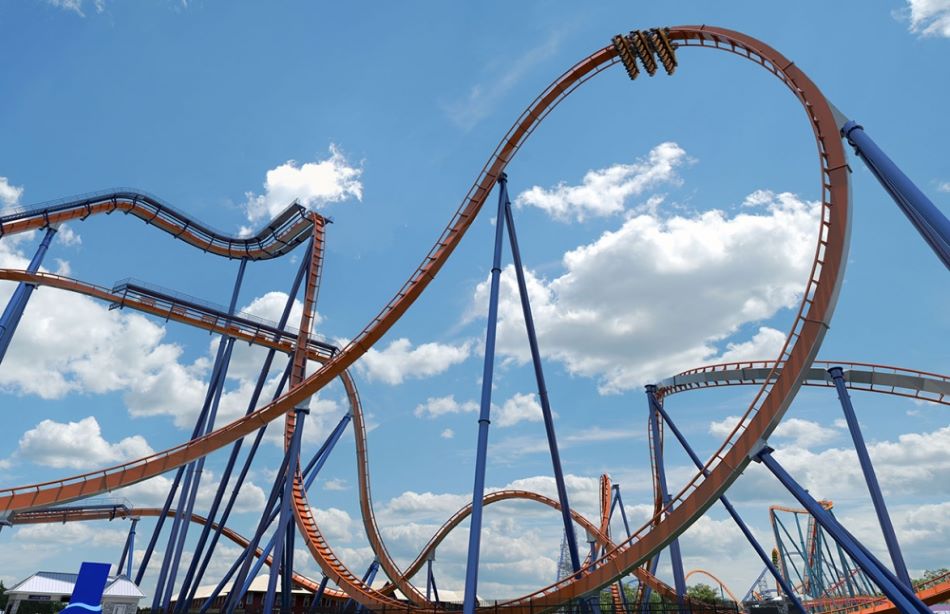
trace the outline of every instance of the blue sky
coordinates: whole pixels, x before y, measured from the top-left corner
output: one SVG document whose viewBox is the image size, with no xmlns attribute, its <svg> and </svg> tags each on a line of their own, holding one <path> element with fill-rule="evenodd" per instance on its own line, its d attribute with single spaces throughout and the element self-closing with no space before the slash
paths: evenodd
<svg viewBox="0 0 950 614">
<path fill-rule="evenodd" d="M 939 146 L 950 138 L 947 118 L 950 5 L 944 0 L 802 3 L 780 9 L 757 2 L 649 4 L 605 3 L 362 4 L 69 1 L 0 2 L 0 87 L 0 204 L 8 208 L 116 186 L 136 186 L 227 232 L 256 227 L 295 197 L 333 218 L 319 309 L 319 332 L 332 339 L 352 338 L 400 286 L 442 229 L 494 145 L 525 106 L 564 69 L 628 29 L 705 22 L 746 32 L 772 45 L 803 68 L 835 105 L 857 120 L 944 211 L 950 195 L 950 167 Z M 722 54 L 683 50 L 677 74 L 630 82 L 619 67 L 602 74 L 566 100 L 533 136 L 508 171 L 572 499 L 581 513 L 596 516 L 596 478 L 605 471 L 621 484 L 630 513 L 642 521 L 650 499 L 643 384 L 723 357 L 772 358 L 793 312 L 813 249 L 818 178 L 811 132 L 795 100 L 766 72 Z M 42 288 L 35 295 L 0 373 L 0 402 L 6 417 L 1 484 L 9 486 L 90 470 L 179 443 L 191 430 L 217 340 L 201 333 Z M 374 501 L 391 551 L 404 566 L 437 527 L 470 497 L 479 388 L 493 213 L 486 210 L 423 298 L 354 370 L 372 429 L 369 435 Z M 838 310 L 820 356 L 949 372 L 950 296 L 943 268 L 860 163 L 853 163 L 854 216 L 851 252 Z M 858 393 L 853 396 L 913 572 L 945 565 L 950 533 L 950 426 L 940 407 Z M 50 250 L 45 267 L 102 286 L 132 276 L 224 305 L 238 266 L 196 251 L 129 218 L 102 218 L 71 225 Z M 521 325 L 509 291 L 504 293 L 487 484 L 553 491 Z M 789 468 L 815 493 L 834 500 L 839 517 L 882 552 L 833 392 L 805 390 L 774 440 Z M 488 511 L 480 593 L 489 597 L 513 596 L 554 581 L 559 517 L 550 511 L 504 503 Z M 127 525 L 22 527 L 0 533 L 0 577 L 8 584 L 38 569 L 69 570 L 88 558 L 117 561 Z M 371 559 L 359 519 L 352 435 L 347 435 L 325 468 L 311 499 L 340 557 L 360 574 Z M 703 566 L 743 593 L 761 568 L 719 509 L 683 537 L 687 569 Z M 724 389 L 672 398 L 668 407 L 702 455 L 718 447 L 722 423 L 744 411 L 752 390 Z M 273 318 L 298 263 L 297 256 L 251 265 L 241 293 L 240 308 Z M 765 542 L 768 504 L 789 501 L 755 466 L 735 484 L 734 501 Z M 233 528 L 249 534 L 280 458 L 272 442 L 257 460 Z M 261 355 L 241 347 L 228 383 L 225 417 L 237 416 Z M 322 392 L 304 439 L 314 448 L 344 411 L 340 388 Z M 441 587 L 462 588 L 465 534 L 459 530 L 440 552 L 436 572 Z M 0 266 L 23 268 L 39 237 L 0 240 Z M 167 483 L 157 479 L 122 493 L 138 506 L 159 505 Z M 690 477 L 685 455 L 669 450 L 670 475 L 677 487 Z M 299 570 L 316 576 L 316 567 L 301 550 Z M 209 458 L 210 473 L 220 472 L 222 453 Z M 225 549 L 217 559 L 224 568 L 236 553 Z"/>
</svg>

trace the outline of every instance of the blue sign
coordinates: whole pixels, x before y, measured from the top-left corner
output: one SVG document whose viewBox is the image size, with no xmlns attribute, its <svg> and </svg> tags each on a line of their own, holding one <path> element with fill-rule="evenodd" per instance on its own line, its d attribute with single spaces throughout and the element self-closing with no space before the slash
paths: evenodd
<svg viewBox="0 0 950 614">
<path fill-rule="evenodd" d="M 107 563 L 83 562 L 68 605 L 62 612 L 69 614 L 81 614 L 85 611 L 92 612 L 102 612 L 101 602 L 111 565 Z"/>
</svg>

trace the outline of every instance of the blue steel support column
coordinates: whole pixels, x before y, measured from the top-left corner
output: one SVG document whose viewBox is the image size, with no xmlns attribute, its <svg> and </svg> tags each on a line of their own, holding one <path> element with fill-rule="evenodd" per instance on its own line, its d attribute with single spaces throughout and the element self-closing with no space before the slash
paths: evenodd
<svg viewBox="0 0 950 614">
<path fill-rule="evenodd" d="M 294 522 L 290 522 L 287 528 L 285 538 L 286 542 L 284 556 L 284 560 L 281 571 L 281 612 L 290 612 L 292 596 L 292 578 L 294 547 L 294 541 L 296 529 Z"/>
<path fill-rule="evenodd" d="M 17 286 L 0 319 L 0 364 L 2 362 L 16 329 L 35 286 L 21 281 Z M 27 272 L 32 274 L 37 272 L 57 230 L 55 226 L 48 226 L 46 233 L 27 268 Z"/>
<path fill-rule="evenodd" d="M 173 591 L 185 545 L 185 541 L 191 524 L 189 520 L 193 511 L 206 457 L 202 457 L 190 464 L 186 470 L 185 483 L 173 525 L 172 537 L 169 541 L 171 552 L 166 554 L 166 564 L 170 555 L 171 563 L 167 578 L 163 578 L 165 565 L 159 579 L 159 587 L 165 581 L 161 612 L 169 612 Z M 217 368 L 217 379 L 213 378 L 210 383 L 203 410 L 207 415 L 202 434 L 207 434 L 213 431 L 216 417 L 229 365 L 234 339 L 223 334 L 219 342 L 219 351 Z M 248 260 L 241 258 L 227 313 L 231 316 L 235 311 Z M 156 589 L 156 598 L 161 590 Z M 224 346 L 223 352 L 220 351 L 220 345 Z"/>
<path fill-rule="evenodd" d="M 117 575 L 122 575 L 124 566 L 126 569 L 124 574 L 127 578 L 131 578 L 132 563 L 134 548 L 134 542 L 136 525 L 140 518 L 132 517 L 131 524 L 128 536 L 119 562 L 117 566 Z"/>
<path fill-rule="evenodd" d="M 283 569 L 282 558 L 285 542 L 284 536 L 293 516 L 291 505 L 294 479 L 299 467 L 300 440 L 301 440 L 305 417 L 309 414 L 309 409 L 300 405 L 294 409 L 296 419 L 290 445 L 287 452 L 287 462 L 284 476 L 283 489 L 278 527 L 275 533 L 277 537 L 273 555 L 273 563 L 271 567 L 267 590 L 265 595 L 263 612 L 272 612 L 275 598 L 276 585 L 279 570 L 285 574 L 290 573 L 291 569 Z"/>
<path fill-rule="evenodd" d="M 317 475 L 349 421 L 351 414 L 346 414 L 304 470 L 303 475 L 306 481 L 307 490 Z M 260 537 L 256 537 L 248 545 L 219 583 L 211 595 L 202 606 L 201 612 L 205 612 L 215 600 L 231 577 L 244 562 L 247 557 L 252 557 Z M 264 561 L 271 553 L 274 547 L 277 536 L 275 532 L 262 550 L 261 555 L 246 574 L 246 579 L 243 583 L 236 580 L 233 586 L 242 586 L 241 591 L 235 594 L 238 601 L 249 589 L 251 583 L 263 567 Z M 272 510 L 257 534 L 261 536 L 277 517 L 279 513 L 279 506 Z M 191 594 L 189 601 L 195 597 Z"/>
<path fill-rule="evenodd" d="M 618 505 L 627 538 L 631 535 L 631 533 L 621 496 L 619 484 L 614 484 L 612 488 L 614 492 L 614 500 Z"/>
<path fill-rule="evenodd" d="M 839 399 L 869 491 L 874 507 L 893 565 L 896 576 L 907 586 L 911 587 L 912 583 L 889 515 L 884 500 L 853 406 L 844 381 L 843 370 L 839 365 L 828 369 L 837 390 Z"/>
<path fill-rule="evenodd" d="M 155 528 L 154 528 L 135 579 L 135 584 L 140 585 L 143 579 L 158 539 L 165 520 L 167 518 L 181 479 L 184 474 L 184 467 L 181 467 L 177 470 L 175 478 L 167 496 L 161 512 L 158 517 Z M 196 432 L 193 432 L 192 438 L 197 436 Z"/>
<path fill-rule="evenodd" d="M 650 418 L 650 426 L 654 442 L 653 450 L 658 482 L 664 506 L 668 505 L 671 501 L 666 479 L 661 439 L 660 440 L 658 402 L 655 395 L 656 391 L 656 385 L 646 385 L 646 392 L 649 404 Z M 683 600 L 686 594 L 686 585 L 678 539 L 674 539 L 669 545 L 674 578 L 674 583 L 681 609 L 683 606 Z"/>
<path fill-rule="evenodd" d="M 497 320 L 501 254 L 504 225 L 504 209 L 507 198 L 506 174 L 502 173 L 498 180 L 499 190 L 498 208 L 495 225 L 495 235 L 488 315 L 486 330 L 485 352 L 477 444 L 475 473 L 473 491 L 463 608 L 463 614 L 474 614 L 476 603 L 476 597 L 485 476 L 492 387 Z"/>
<path fill-rule="evenodd" d="M 427 576 L 426 599 L 427 601 L 431 602 L 431 597 L 433 593 L 435 597 L 435 603 L 438 607 L 440 600 L 432 567 L 435 560 L 435 549 L 427 555 Z"/>
<path fill-rule="evenodd" d="M 241 472 L 232 490 L 232 497 L 226 506 L 225 511 L 209 547 L 208 555 L 202 563 L 202 555 L 208 538 L 212 530 L 211 526 L 216 517 L 222 500 L 244 441 L 243 438 L 234 443 L 230 455 L 208 514 L 208 521 L 202 528 L 192 559 L 183 582 L 178 601 L 181 605 L 175 610 L 184 612 L 186 607 L 192 600 L 225 524 L 232 508 L 238 491 L 242 485 L 247 473 L 248 465 Z M 252 413 L 256 408 L 269 374 L 276 353 L 276 349 L 270 349 L 266 356 L 247 407 L 246 415 Z M 293 303 L 309 264 L 309 259 L 302 259 L 277 326 L 281 331 L 285 328 Z M 249 454 L 249 462 L 257 450 L 255 445 Z M 256 441 L 263 436 L 263 426 Z"/>
<path fill-rule="evenodd" d="M 775 566 L 771 558 L 764 550 L 751 532 L 729 500 L 723 495 L 720 500 L 738 527 L 783 591 L 800 613 L 805 614 L 807 611 L 791 586 Z M 708 473 L 700 459 L 677 426 L 673 422 L 663 406 L 657 402 L 655 407 L 670 430 L 686 452 L 694 464 L 704 475 Z"/>
<path fill-rule="evenodd" d="M 549 448 L 566 537 L 573 570 L 577 572 L 581 566 L 571 513 L 557 442 L 552 413 L 545 381 L 533 317 L 512 212 L 505 182 L 503 189 L 505 217 L 519 291 L 524 319 L 539 393 L 539 397 Z"/>
<path fill-rule="evenodd" d="M 283 476 L 289 463 L 289 456 L 285 453 L 279 468 L 260 521 L 256 530 L 245 549 L 245 555 L 241 562 L 240 569 L 234 579 L 233 587 L 242 586 L 248 574 L 251 564 L 251 559 L 266 531 L 274 519 L 272 512 L 280 499 L 282 494 Z M 223 611 L 228 612 L 233 610 L 239 598 L 233 589 L 224 603 Z M 203 612 L 209 607 L 213 599 L 209 597 L 202 609 Z M 219 586 L 223 586 L 223 582 Z"/>
<path fill-rule="evenodd" d="M 772 456 L 773 449 L 764 445 L 753 458 L 766 466 L 795 498 L 802 504 L 815 520 L 848 554 L 894 604 L 902 612 L 918 612 L 922 614 L 930 614 L 931 610 L 916 596 L 912 590 L 904 586 L 849 533 L 843 528 L 831 514 L 791 477 Z"/>
<path fill-rule="evenodd" d="M 378 558 L 374 558 L 370 565 L 362 577 L 361 582 L 366 585 L 371 585 L 374 580 L 378 570 L 379 566 Z M 353 599 L 349 598 L 342 608 L 342 612 L 345 613 L 349 611 L 357 602 Z M 355 611 L 359 612 L 362 608 L 362 606 L 358 606 Z"/>
<path fill-rule="evenodd" d="M 841 129 L 841 133 L 855 149 L 856 154 L 862 159 L 884 188 L 908 218 L 945 266 L 950 270 L 950 221 L 933 203 L 900 169 L 876 144 L 866 133 L 861 125 L 849 120 Z"/>
<path fill-rule="evenodd" d="M 328 576 L 324 575 L 317 590 L 312 598 L 308 613 L 309 614 L 315 614 L 319 608 L 329 580 Z"/>
<path fill-rule="evenodd" d="M 189 604 L 194 598 L 200 581 L 209 565 L 218 541 L 234 507 L 241 487 L 248 473 L 253 460 L 269 424 L 269 423 L 262 426 L 257 433 L 240 472 L 233 485 L 229 498 L 210 543 L 192 584 L 187 601 Z M 289 361 L 272 399 L 273 401 L 280 396 L 288 379 L 293 362 Z"/>
</svg>

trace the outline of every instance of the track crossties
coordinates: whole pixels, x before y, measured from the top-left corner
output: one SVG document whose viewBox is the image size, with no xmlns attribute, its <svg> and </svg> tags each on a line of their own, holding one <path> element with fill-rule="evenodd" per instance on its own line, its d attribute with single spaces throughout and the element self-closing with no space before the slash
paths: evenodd
<svg viewBox="0 0 950 614">
<path fill-rule="evenodd" d="M 657 71 L 659 63 L 669 75 L 673 74 L 677 65 L 675 54 L 676 45 L 670 42 L 668 28 L 661 29 L 655 28 L 647 31 L 635 30 L 629 32 L 626 36 L 618 34 L 612 38 L 613 44 L 631 79 L 635 80 L 640 72 L 637 62 L 638 59 L 649 76 L 653 76 Z"/>
</svg>

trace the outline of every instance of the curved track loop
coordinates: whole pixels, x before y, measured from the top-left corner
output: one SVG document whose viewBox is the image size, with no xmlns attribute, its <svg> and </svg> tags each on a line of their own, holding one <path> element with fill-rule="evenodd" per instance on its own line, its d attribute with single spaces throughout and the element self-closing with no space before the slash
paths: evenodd
<svg viewBox="0 0 950 614">
<path fill-rule="evenodd" d="M 515 605 L 532 601 L 534 607 L 554 606 L 597 589 L 631 570 L 663 547 L 699 517 L 744 469 L 758 441 L 774 430 L 802 382 L 829 324 L 841 282 L 849 235 L 849 211 L 848 169 L 831 108 L 816 86 L 797 67 L 772 48 L 744 34 L 700 25 L 671 28 L 670 38 L 684 48 L 706 48 L 728 51 L 757 63 L 784 82 L 802 104 L 815 135 L 821 172 L 822 211 L 815 257 L 798 313 L 779 358 L 783 368 L 766 376 L 757 395 L 732 434 L 706 465 L 707 475 L 697 474 L 667 507 L 661 521 L 655 527 L 648 523 L 576 580 L 562 581 L 508 604 Z M 486 164 L 446 230 L 412 276 L 389 303 L 347 347 L 277 401 L 202 438 L 150 456 L 90 474 L 0 491 L 0 509 L 11 510 L 56 503 L 96 494 L 147 479 L 195 459 L 247 435 L 266 422 L 279 418 L 337 377 L 381 338 L 421 294 L 450 256 L 482 206 L 499 175 L 539 123 L 562 99 L 591 77 L 618 62 L 613 47 L 605 47 L 574 66 L 542 93 L 517 121 Z M 371 607 L 390 603 L 346 578 L 340 586 L 363 605 Z M 294 502 L 298 519 L 310 510 L 303 498 Z"/>
<path fill-rule="evenodd" d="M 816 254 L 800 308 L 779 359 L 785 368 L 772 371 L 766 378 L 754 400 L 733 432 L 705 466 L 706 475 L 697 474 L 664 510 L 665 515 L 655 526 L 648 523 L 607 555 L 598 568 L 590 570 L 578 580 L 558 582 L 522 598 L 510 601 L 507 605 L 555 606 L 603 587 L 614 578 L 628 571 L 661 549 L 698 518 L 741 473 L 758 443 L 774 430 L 801 384 L 806 370 L 814 358 L 831 318 L 841 283 L 849 236 L 849 204 L 848 167 L 831 108 L 817 87 L 790 61 L 769 46 L 743 34 L 716 28 L 688 26 L 671 28 L 670 37 L 683 48 L 698 47 L 728 51 L 758 63 L 785 83 L 802 104 L 815 135 L 822 179 L 822 210 Z"/>
<path fill-rule="evenodd" d="M 430 539 L 407 569 L 403 578 L 410 578 L 420 571 L 425 564 L 428 556 L 435 551 L 448 535 L 471 514 L 471 503 L 461 508 L 446 521 Z M 535 492 L 513 489 L 490 492 L 483 499 L 483 505 L 487 506 L 499 502 L 509 500 L 525 500 L 537 502 L 559 511 L 561 506 L 558 501 Z M 597 543 L 603 547 L 612 548 L 614 545 L 607 534 L 599 527 L 588 519 L 572 509 L 572 519 L 597 539 Z M 676 598 L 675 590 L 645 570 L 637 569 L 633 571 L 638 579 L 665 597 L 672 599 Z M 390 593 L 397 585 L 384 587 L 383 592 Z"/>
<path fill-rule="evenodd" d="M 64 510 L 60 513 L 54 509 L 43 510 L 43 515 L 33 516 L 28 512 L 15 515 L 8 519 L 12 525 L 19 525 L 104 520 L 111 520 L 115 518 L 150 517 L 158 517 L 162 515 L 162 508 L 133 508 L 126 511 L 98 510 Z M 246 548 L 250 542 L 247 538 L 227 527 L 221 527 L 221 534 L 239 547 Z M 292 577 L 294 584 L 302 588 L 315 592 L 320 583 L 295 572 Z M 207 525 L 207 517 L 192 513 L 189 521 L 201 525 Z M 342 599 L 347 597 L 345 593 L 331 589 L 325 589 L 325 594 L 329 597 Z M 167 514 L 173 518 L 178 512 L 174 509 L 170 509 Z M 255 557 L 260 557 L 263 549 L 257 548 L 255 552 Z M 271 566 L 271 556 L 266 556 L 265 565 Z M 216 522 L 211 524 L 212 529 L 218 530 L 219 526 Z"/>
<path fill-rule="evenodd" d="M 826 370 L 836 365 L 843 368 L 846 386 L 851 389 L 881 393 L 928 401 L 939 404 L 950 405 L 950 376 L 892 366 L 856 362 L 816 360 L 806 372 L 803 385 L 810 386 L 834 388 L 834 383 Z M 725 363 L 705 366 L 686 371 L 658 383 L 658 396 L 662 397 L 697 389 L 712 387 L 744 385 L 759 385 L 775 370 L 781 370 L 781 364 L 774 361 L 749 361 L 736 363 Z"/>
<path fill-rule="evenodd" d="M 0 216 L 0 237 L 76 220 L 84 220 L 90 216 L 117 212 L 131 214 L 187 243 L 210 253 L 230 258 L 258 260 L 274 258 L 288 253 L 310 236 L 312 221 L 305 208 L 294 202 L 255 235 L 246 237 L 233 236 L 213 229 L 152 195 L 128 187 L 115 190 L 93 193 L 40 205 Z"/>
<path fill-rule="evenodd" d="M 711 573 L 702 569 L 695 569 L 688 572 L 685 577 L 686 582 L 691 576 L 701 574 L 706 576 L 711 579 L 724 589 L 726 593 L 732 601 L 738 604 L 741 604 L 741 602 L 724 583 Z"/>
</svg>

